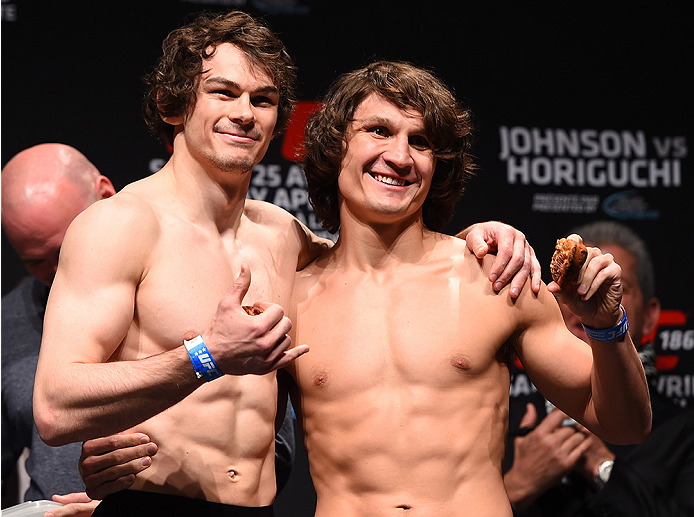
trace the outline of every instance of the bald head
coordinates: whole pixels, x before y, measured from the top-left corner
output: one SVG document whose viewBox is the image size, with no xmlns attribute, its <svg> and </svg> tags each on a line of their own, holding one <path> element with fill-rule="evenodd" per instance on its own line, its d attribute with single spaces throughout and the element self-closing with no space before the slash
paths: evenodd
<svg viewBox="0 0 694 517">
<path fill-rule="evenodd" d="M 2 170 L 1 179 L 2 225 L 9 240 L 30 273 L 47 286 L 52 282 L 57 266 L 59 250 L 67 228 L 75 217 L 95 201 L 113 195 L 116 191 L 108 178 L 102 176 L 93 164 L 77 150 L 67 145 L 50 143 L 34 146 L 15 155 Z"/>
</svg>

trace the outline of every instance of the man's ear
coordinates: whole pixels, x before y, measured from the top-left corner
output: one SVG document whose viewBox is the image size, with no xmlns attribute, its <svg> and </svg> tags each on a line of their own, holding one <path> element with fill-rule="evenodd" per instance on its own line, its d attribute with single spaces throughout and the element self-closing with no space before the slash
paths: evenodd
<svg viewBox="0 0 694 517">
<path fill-rule="evenodd" d="M 170 116 L 160 115 L 161 119 L 166 123 L 175 127 L 176 126 L 183 124 L 184 120 L 184 116 L 182 115 L 172 115 Z M 161 109 L 160 112 L 161 114 Z"/>
<path fill-rule="evenodd" d="M 116 191 L 110 179 L 102 175 L 98 175 L 96 182 L 96 189 L 99 199 L 103 199 L 108 198 L 114 195 Z"/>
<path fill-rule="evenodd" d="M 659 319 L 661 311 L 661 305 L 659 299 L 653 296 L 644 306 L 642 335 L 645 336 L 649 335 L 653 330 Z"/>
<path fill-rule="evenodd" d="M 159 101 L 161 98 L 161 92 L 160 90 L 157 100 L 157 109 L 159 113 L 161 119 L 166 123 L 171 125 L 175 127 L 184 123 L 184 114 L 176 115 L 163 115 L 170 110 L 170 106 Z"/>
</svg>

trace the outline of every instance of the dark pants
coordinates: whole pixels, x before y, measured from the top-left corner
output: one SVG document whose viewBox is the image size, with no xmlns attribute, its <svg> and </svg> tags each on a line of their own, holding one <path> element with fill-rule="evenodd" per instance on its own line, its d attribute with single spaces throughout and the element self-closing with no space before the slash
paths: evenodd
<svg viewBox="0 0 694 517">
<path fill-rule="evenodd" d="M 154 517 L 162 515 L 169 517 L 273 517 L 273 511 L 271 506 L 261 507 L 242 507 L 171 495 L 140 491 L 125 490 L 108 496 L 97 506 L 91 517 Z"/>
</svg>

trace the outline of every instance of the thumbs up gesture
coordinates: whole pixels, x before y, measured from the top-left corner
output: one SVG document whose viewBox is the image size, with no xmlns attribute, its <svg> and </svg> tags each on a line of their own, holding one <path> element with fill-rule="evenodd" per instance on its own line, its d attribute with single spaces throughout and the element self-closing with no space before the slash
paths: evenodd
<svg viewBox="0 0 694 517">
<path fill-rule="evenodd" d="M 250 286 L 251 274 L 248 266 L 243 263 L 240 273 L 231 289 L 222 299 L 218 305 L 216 313 L 209 327 L 202 335 L 208 350 L 221 370 L 226 374 L 238 375 L 255 374 L 264 374 L 286 366 L 292 361 L 309 350 L 307 344 L 291 348 L 291 340 L 288 334 L 292 327 L 290 319 L 284 315 L 284 309 L 275 303 L 257 302 L 252 309 L 246 306 L 242 306 L 242 302 Z"/>
</svg>

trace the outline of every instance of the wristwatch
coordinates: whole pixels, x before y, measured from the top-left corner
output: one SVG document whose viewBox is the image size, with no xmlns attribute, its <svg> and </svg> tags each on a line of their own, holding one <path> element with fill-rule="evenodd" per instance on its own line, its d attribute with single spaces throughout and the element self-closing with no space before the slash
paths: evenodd
<svg viewBox="0 0 694 517">
<path fill-rule="evenodd" d="M 606 460 L 599 465 L 597 474 L 594 481 L 598 489 L 603 489 L 610 477 L 614 463 L 614 460 Z"/>
</svg>

